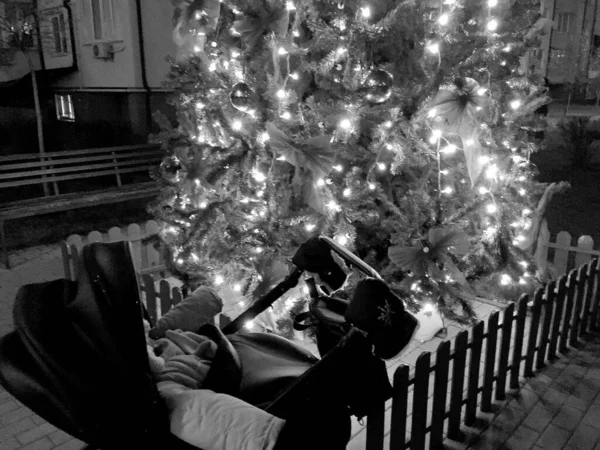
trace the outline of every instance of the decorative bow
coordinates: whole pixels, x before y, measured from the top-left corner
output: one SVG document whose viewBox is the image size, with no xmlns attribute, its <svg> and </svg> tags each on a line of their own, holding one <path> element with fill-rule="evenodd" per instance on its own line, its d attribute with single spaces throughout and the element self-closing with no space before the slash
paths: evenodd
<svg viewBox="0 0 600 450">
<path fill-rule="evenodd" d="M 264 36 L 270 32 L 274 32 L 277 36 L 282 37 L 286 35 L 289 24 L 289 14 L 285 6 L 279 8 L 270 10 L 263 9 L 258 11 L 253 15 L 234 22 L 234 29 L 242 36 L 242 40 L 249 49 L 253 49 L 257 47 Z"/>
<path fill-rule="evenodd" d="M 458 256 L 463 256 L 469 251 L 469 243 L 467 234 L 461 230 L 439 228 L 435 229 L 430 229 L 428 233 L 428 238 L 421 248 L 415 247 L 392 246 L 388 250 L 389 259 L 406 271 L 410 271 L 418 277 L 422 277 L 428 273 L 440 281 L 446 281 L 443 276 L 443 272 L 438 267 L 437 263 L 443 264 L 444 268 L 456 282 L 462 285 L 469 285 L 464 276 L 454 264 L 450 258 L 448 253 L 452 253 Z"/>
<path fill-rule="evenodd" d="M 436 115 L 443 119 L 445 129 L 450 132 L 458 134 L 462 141 L 468 172 L 473 186 L 482 172 L 483 166 L 480 159 L 481 153 L 481 145 L 479 141 L 478 125 L 481 119 L 489 113 L 489 97 L 480 94 L 480 85 L 474 80 L 470 78 L 456 80 L 454 85 L 439 90 L 430 106 L 436 110 Z"/>
<path fill-rule="evenodd" d="M 296 167 L 296 174 L 297 176 L 301 167 L 311 171 L 315 179 L 321 178 L 329 173 L 334 162 L 334 152 L 331 146 L 330 137 L 323 135 L 314 137 L 299 143 L 293 140 L 271 123 L 267 123 L 266 128 L 269 135 L 271 148 L 276 152 L 285 157 L 284 159 Z"/>
</svg>

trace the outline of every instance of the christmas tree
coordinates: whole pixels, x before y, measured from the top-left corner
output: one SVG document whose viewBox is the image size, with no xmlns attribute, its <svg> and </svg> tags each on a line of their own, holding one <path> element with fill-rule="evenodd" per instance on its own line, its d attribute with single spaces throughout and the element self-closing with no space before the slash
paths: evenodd
<svg viewBox="0 0 600 450">
<path fill-rule="evenodd" d="M 379 271 L 392 288 L 415 306 L 432 301 L 446 316 L 465 321 L 474 318 L 471 301 L 475 296 L 512 300 L 537 286 L 536 267 L 531 254 L 543 208 L 552 192 L 534 181 L 535 168 L 528 159 L 536 149 L 535 137 L 545 123 L 534 111 L 547 101 L 541 80 L 520 71 L 522 56 L 538 44 L 540 14 L 538 0 L 224 0 L 190 0 L 179 2 L 174 11 L 174 37 L 179 49 L 166 84 L 175 91 L 176 125 L 163 116 L 156 117 L 163 131 L 154 137 L 167 151 L 158 175 L 165 188 L 151 209 L 162 227 L 158 238 L 167 250 L 171 270 L 189 284 L 212 284 L 244 307 L 288 274 L 290 259 L 301 243 L 316 234 L 333 237 Z M 277 310 L 280 317 L 302 308 L 304 292 L 298 289 L 283 298 Z"/>
</svg>

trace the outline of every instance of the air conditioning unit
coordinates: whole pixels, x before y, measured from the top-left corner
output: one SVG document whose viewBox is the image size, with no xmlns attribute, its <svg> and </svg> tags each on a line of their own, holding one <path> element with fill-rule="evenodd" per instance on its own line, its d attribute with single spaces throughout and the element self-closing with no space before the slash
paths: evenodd
<svg viewBox="0 0 600 450">
<path fill-rule="evenodd" d="M 112 44 L 105 43 L 93 44 L 93 55 L 95 59 L 100 59 L 105 61 L 114 60 L 114 49 Z"/>
</svg>

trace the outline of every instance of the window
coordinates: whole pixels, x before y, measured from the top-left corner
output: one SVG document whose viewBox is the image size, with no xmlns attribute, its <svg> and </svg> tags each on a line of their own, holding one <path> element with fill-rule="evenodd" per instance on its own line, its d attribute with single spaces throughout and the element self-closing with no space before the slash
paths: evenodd
<svg viewBox="0 0 600 450">
<path fill-rule="evenodd" d="M 72 98 L 70 94 L 55 94 L 55 99 L 57 119 L 64 121 L 74 121 L 75 117 L 73 105 Z"/>
<path fill-rule="evenodd" d="M 556 31 L 560 33 L 570 33 L 574 25 L 575 18 L 575 14 L 571 13 L 559 13 L 557 18 L 556 25 Z"/>
<path fill-rule="evenodd" d="M 61 54 L 68 53 L 68 39 L 67 35 L 65 18 L 64 14 L 60 14 L 51 18 L 52 33 L 54 44 L 54 52 Z"/>
<path fill-rule="evenodd" d="M 550 59 L 549 64 L 552 68 L 557 69 L 561 69 L 565 68 L 567 57 L 567 50 L 558 50 L 554 49 L 550 51 Z"/>
<path fill-rule="evenodd" d="M 97 41 L 100 40 L 111 40 L 116 38 L 115 34 L 116 30 L 113 0 L 89 0 L 91 3 L 91 22 L 93 33 L 93 39 Z"/>
</svg>

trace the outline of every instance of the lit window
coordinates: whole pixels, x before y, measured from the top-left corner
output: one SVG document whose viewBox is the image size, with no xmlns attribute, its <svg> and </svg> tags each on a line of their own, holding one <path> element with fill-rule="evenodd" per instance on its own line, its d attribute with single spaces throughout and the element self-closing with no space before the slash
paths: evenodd
<svg viewBox="0 0 600 450">
<path fill-rule="evenodd" d="M 571 13 L 559 13 L 557 18 L 556 25 L 556 31 L 560 33 L 570 33 L 574 25 L 575 18 L 575 14 Z"/>
<path fill-rule="evenodd" d="M 75 121 L 75 116 L 72 99 L 71 95 L 67 94 L 55 94 L 55 99 L 57 119 L 64 121 Z"/>
<path fill-rule="evenodd" d="M 54 44 L 54 53 L 68 53 L 68 48 L 67 41 L 68 43 L 66 28 L 65 18 L 63 14 L 61 14 L 56 16 L 51 19 L 52 29 L 52 33 Z"/>
</svg>

